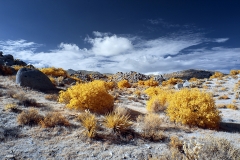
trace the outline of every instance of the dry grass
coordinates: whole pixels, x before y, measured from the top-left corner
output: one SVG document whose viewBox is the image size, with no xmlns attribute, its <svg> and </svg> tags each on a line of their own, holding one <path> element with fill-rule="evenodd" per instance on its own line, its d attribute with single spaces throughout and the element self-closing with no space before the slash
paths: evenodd
<svg viewBox="0 0 240 160">
<path fill-rule="evenodd" d="M 219 96 L 218 99 L 221 100 L 225 100 L 230 98 L 226 95 L 221 95 L 223 96 Z"/>
<path fill-rule="evenodd" d="M 58 95 L 56 94 L 47 94 L 46 96 L 45 94 L 45 99 L 52 101 L 58 101 Z"/>
<path fill-rule="evenodd" d="M 157 141 L 162 140 L 166 137 L 161 129 L 161 127 L 162 119 L 158 116 L 160 115 L 153 113 L 151 113 L 144 116 L 142 116 L 140 115 L 137 119 L 138 123 L 140 123 L 142 131 L 142 134 L 141 132 L 142 137 L 151 141 Z"/>
<path fill-rule="evenodd" d="M 96 134 L 97 122 L 95 115 L 90 113 L 89 111 L 84 112 L 86 113 L 82 113 L 78 116 L 77 120 L 78 119 L 85 128 L 84 134 L 88 137 L 90 138 L 94 138 Z"/>
<path fill-rule="evenodd" d="M 5 110 L 10 111 L 14 111 L 12 112 L 18 111 L 18 109 L 17 105 L 13 103 L 8 103 L 10 104 L 6 104 L 4 107 Z"/>
<path fill-rule="evenodd" d="M 44 128 L 50 127 L 61 126 L 70 126 L 70 123 L 68 121 L 61 113 L 57 112 L 49 112 L 51 113 L 47 113 L 47 114 L 44 118 L 44 119 L 40 121 L 41 126 Z"/>
<path fill-rule="evenodd" d="M 113 132 L 116 133 L 123 133 L 130 129 L 131 125 L 132 127 L 132 122 L 130 120 L 130 116 L 128 115 L 123 115 L 117 113 L 117 112 L 113 112 L 105 116 L 104 123 L 103 123 L 105 127 L 112 129 Z"/>
<path fill-rule="evenodd" d="M 172 148 L 176 149 L 180 151 L 182 151 L 183 147 L 183 141 L 182 141 L 177 137 L 179 136 L 171 136 L 170 138 L 169 147 Z"/>
<path fill-rule="evenodd" d="M 234 104 L 228 104 L 226 107 L 229 109 L 237 110 L 239 108 Z"/>
<path fill-rule="evenodd" d="M 39 124 L 40 121 L 43 120 L 44 117 L 38 113 L 39 112 L 35 109 L 28 109 L 30 110 L 26 110 L 22 112 L 17 116 L 17 120 L 18 124 L 23 125 L 34 125 Z"/>
</svg>

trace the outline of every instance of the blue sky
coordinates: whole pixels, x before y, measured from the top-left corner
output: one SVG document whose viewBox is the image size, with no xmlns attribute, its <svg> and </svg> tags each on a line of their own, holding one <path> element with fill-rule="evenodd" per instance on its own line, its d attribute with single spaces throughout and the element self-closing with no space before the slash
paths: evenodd
<svg viewBox="0 0 240 160">
<path fill-rule="evenodd" d="M 153 0 L 149 1 L 145 0 L 34 0 L 0 0 L 0 49 L 6 54 L 11 54 L 18 58 L 33 64 L 38 67 L 44 67 L 48 66 L 61 67 L 65 69 L 81 69 L 115 73 L 118 71 L 135 71 L 145 73 L 164 73 L 188 69 L 197 69 L 216 70 L 227 72 L 232 69 L 240 69 L 240 1 L 214 0 L 209 1 L 201 0 L 186 0 L 182 1 L 176 0 Z"/>
</svg>

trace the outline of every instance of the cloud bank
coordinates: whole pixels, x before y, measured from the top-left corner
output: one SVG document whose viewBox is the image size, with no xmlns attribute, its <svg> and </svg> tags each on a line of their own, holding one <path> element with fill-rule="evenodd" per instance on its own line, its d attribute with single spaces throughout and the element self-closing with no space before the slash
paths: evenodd
<svg viewBox="0 0 240 160">
<path fill-rule="evenodd" d="M 21 59 L 38 67 L 47 67 L 51 66 L 65 68 L 63 69 L 88 70 L 92 70 L 104 73 L 114 73 L 120 71 L 124 72 L 135 71 L 143 73 L 164 73 L 186 69 L 196 69 L 217 70 L 225 72 L 229 72 L 230 69 L 239 69 L 240 65 L 240 48 L 232 48 L 201 46 L 204 44 L 218 43 L 220 45 L 229 40 L 228 38 L 208 39 L 196 34 L 182 35 L 166 37 L 160 37 L 156 39 L 146 40 L 142 38 L 129 36 L 127 37 L 120 36 L 109 33 L 103 33 L 95 31 L 93 33 L 93 37 L 86 37 L 84 41 L 92 45 L 90 48 L 80 48 L 75 44 L 62 43 L 54 49 L 47 52 L 36 52 L 36 49 L 42 46 L 34 42 L 29 42 L 25 40 L 16 40 L 0 41 L 0 49 L 6 54 L 11 54 L 16 58 Z"/>
</svg>

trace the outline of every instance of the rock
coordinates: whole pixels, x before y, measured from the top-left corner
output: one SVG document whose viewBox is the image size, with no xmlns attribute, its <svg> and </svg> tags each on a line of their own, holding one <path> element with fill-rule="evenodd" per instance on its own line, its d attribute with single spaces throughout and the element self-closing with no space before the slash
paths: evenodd
<svg viewBox="0 0 240 160">
<path fill-rule="evenodd" d="M 177 84 L 173 87 L 176 89 L 180 89 L 183 88 L 183 84 Z"/>
<path fill-rule="evenodd" d="M 22 68 L 17 72 L 16 79 L 16 83 L 21 86 L 27 87 L 31 87 L 30 88 L 42 91 L 54 90 L 55 88 L 55 87 L 50 80 L 45 74 L 40 71 L 35 69 L 26 68 Z"/>
<path fill-rule="evenodd" d="M 6 59 L 14 61 L 14 58 L 11 54 L 7 54 L 7 55 L 2 56 Z"/>
<path fill-rule="evenodd" d="M 183 87 L 190 87 L 190 83 L 186 80 L 183 84 Z"/>
</svg>

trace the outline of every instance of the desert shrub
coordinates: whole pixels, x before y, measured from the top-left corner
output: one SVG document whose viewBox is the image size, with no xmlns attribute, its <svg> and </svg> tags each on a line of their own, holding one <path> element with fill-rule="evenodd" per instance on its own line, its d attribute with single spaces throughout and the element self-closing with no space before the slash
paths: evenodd
<svg viewBox="0 0 240 160">
<path fill-rule="evenodd" d="M 185 88 L 171 95 L 171 97 L 169 101 L 169 104 L 166 111 L 168 116 L 169 116 L 171 121 L 178 122 L 191 126 L 196 126 L 204 128 L 216 129 L 219 127 L 220 119 L 221 121 L 220 113 L 215 106 L 215 102 L 211 94 L 210 93 L 202 92 L 198 89 L 187 89 Z"/>
<path fill-rule="evenodd" d="M 118 87 L 118 88 L 122 89 L 125 88 L 130 88 L 131 87 L 130 83 L 126 80 L 122 80 L 117 83 Z"/>
<path fill-rule="evenodd" d="M 44 68 L 40 69 L 40 71 L 49 76 L 59 77 L 60 76 L 67 77 L 67 75 L 68 75 L 66 71 L 61 68 L 50 67 L 48 68 Z"/>
<path fill-rule="evenodd" d="M 9 111 L 13 111 L 17 110 L 17 105 L 13 103 L 8 103 L 10 104 L 6 104 L 4 107 L 4 109 Z"/>
<path fill-rule="evenodd" d="M 95 115 L 90 113 L 89 111 L 84 112 L 86 113 L 81 113 L 78 117 L 78 119 L 82 124 L 85 128 L 85 132 L 84 132 L 87 137 L 91 138 L 95 137 L 96 132 L 97 122 Z"/>
<path fill-rule="evenodd" d="M 104 123 L 103 123 L 105 127 L 106 127 L 110 129 L 115 133 L 123 133 L 130 129 L 130 128 L 132 125 L 132 123 L 129 118 L 131 117 L 128 115 L 124 115 L 120 114 L 117 112 L 112 112 L 105 116 Z"/>
<path fill-rule="evenodd" d="M 5 75 L 12 75 L 13 73 L 13 71 L 14 69 L 8 66 L 0 65 L 0 74 Z"/>
<path fill-rule="evenodd" d="M 116 87 L 116 83 L 114 82 L 106 82 L 105 85 L 108 90 L 112 90 Z"/>
<path fill-rule="evenodd" d="M 161 131 L 161 126 L 162 120 L 159 115 L 158 115 L 154 113 L 149 113 L 151 114 L 147 114 L 144 116 L 139 116 L 137 119 L 137 120 L 140 124 L 142 132 L 141 131 L 141 136 L 146 139 L 153 141 L 161 140 L 165 138 L 165 137 L 162 130 Z"/>
<path fill-rule="evenodd" d="M 37 110 L 35 109 L 29 109 L 31 110 L 26 110 L 20 113 L 17 117 L 17 122 L 21 125 L 34 125 L 39 124 L 39 123 L 43 118 L 43 116 L 39 114 Z"/>
<path fill-rule="evenodd" d="M 143 92 L 148 95 L 150 98 L 159 94 L 164 91 L 163 90 L 163 89 L 159 87 L 150 87 Z"/>
<path fill-rule="evenodd" d="M 178 83 L 182 83 L 182 80 L 180 79 L 170 78 L 169 80 L 165 81 L 162 82 L 162 86 L 172 85 L 176 85 Z"/>
<path fill-rule="evenodd" d="M 226 107 L 230 109 L 237 110 L 238 108 L 236 105 L 232 104 L 228 104 Z"/>
<path fill-rule="evenodd" d="M 19 100 L 18 104 L 21 105 L 26 106 L 24 107 L 34 106 L 32 107 L 37 107 L 38 105 L 38 104 L 35 99 L 31 99 L 30 97 L 30 99 L 26 97 L 23 96 L 23 97 L 20 96 L 18 100 Z"/>
<path fill-rule="evenodd" d="M 173 135 L 175 136 L 171 136 L 170 138 L 169 147 L 172 148 L 176 149 L 180 151 L 182 151 L 183 147 L 183 141 L 178 138 L 180 137 Z"/>
<path fill-rule="evenodd" d="M 58 112 L 49 112 L 51 113 L 47 113 L 45 117 L 40 121 L 41 126 L 44 128 L 50 127 L 54 127 L 59 125 L 60 126 L 69 126 L 70 124 L 66 118 L 61 114 Z"/>
<path fill-rule="evenodd" d="M 138 81 L 138 85 L 152 87 L 160 85 L 159 84 L 159 82 L 154 80 L 151 78 L 151 79 L 143 81 Z"/>
<path fill-rule="evenodd" d="M 168 99 L 171 95 L 172 94 L 171 91 L 167 90 L 162 90 L 161 93 L 158 94 L 150 98 L 150 99 L 147 103 L 147 108 L 146 106 L 147 111 L 152 112 L 157 112 L 165 110 L 167 106 Z"/>
<path fill-rule="evenodd" d="M 58 95 L 56 94 L 47 94 L 46 96 L 45 94 L 45 99 L 52 101 L 57 101 L 58 99 Z"/>
<path fill-rule="evenodd" d="M 224 99 L 225 100 L 230 98 L 228 96 L 224 94 L 224 95 L 218 97 L 219 101 L 220 100 Z"/>
<path fill-rule="evenodd" d="M 15 66 L 11 66 L 17 71 L 25 66 L 17 65 L 13 65 Z"/>
<path fill-rule="evenodd" d="M 194 77 L 190 79 L 189 82 L 194 82 L 198 81 L 198 79 Z"/>
<path fill-rule="evenodd" d="M 53 84 L 56 86 L 57 84 L 56 79 L 52 76 L 48 76 L 48 77 L 52 83 Z"/>
<path fill-rule="evenodd" d="M 231 70 L 230 73 L 230 75 L 236 75 L 240 73 L 240 70 Z"/>
<path fill-rule="evenodd" d="M 83 110 L 88 110 L 93 113 L 105 114 L 106 113 L 112 111 L 114 103 L 114 97 L 109 94 L 105 84 L 106 82 L 98 80 L 95 80 L 95 81 L 87 83 L 75 85 L 69 88 L 65 91 L 60 91 L 59 100 L 59 102 L 65 103 L 67 108 L 80 110 L 85 111 Z"/>
<path fill-rule="evenodd" d="M 142 96 L 141 95 L 141 91 L 140 90 L 136 90 L 134 93 L 134 95 L 136 95 L 138 97 Z"/>
<path fill-rule="evenodd" d="M 223 73 L 219 72 L 215 72 L 211 77 L 210 75 L 210 79 L 216 78 L 220 79 L 224 76 Z"/>
</svg>

